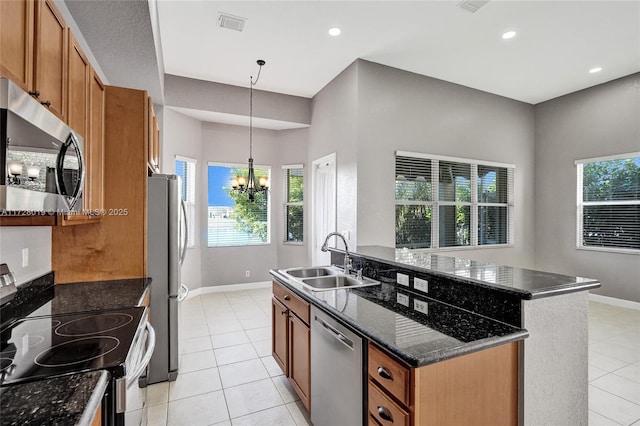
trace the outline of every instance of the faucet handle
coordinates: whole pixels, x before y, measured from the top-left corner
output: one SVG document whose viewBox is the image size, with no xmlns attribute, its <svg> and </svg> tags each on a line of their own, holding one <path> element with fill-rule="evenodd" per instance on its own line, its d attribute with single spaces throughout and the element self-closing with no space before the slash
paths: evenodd
<svg viewBox="0 0 640 426">
<path fill-rule="evenodd" d="M 362 272 L 362 268 L 361 268 L 357 270 L 356 275 L 356 279 L 361 281 L 363 278 Z"/>
</svg>

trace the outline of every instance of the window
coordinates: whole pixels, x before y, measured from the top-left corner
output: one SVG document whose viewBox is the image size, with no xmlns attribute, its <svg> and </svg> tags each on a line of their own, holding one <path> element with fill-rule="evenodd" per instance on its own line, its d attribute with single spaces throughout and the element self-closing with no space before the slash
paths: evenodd
<svg viewBox="0 0 640 426">
<path fill-rule="evenodd" d="M 513 244 L 513 182 L 514 166 L 510 165 L 397 151 L 396 157 L 395 199 L 396 203 L 396 248 L 430 248 L 471 247 Z"/>
<path fill-rule="evenodd" d="M 185 202 L 188 228 L 187 248 L 195 248 L 195 200 L 196 160 L 178 156 L 176 156 L 175 169 L 177 175 L 181 177 L 181 185 L 182 183 L 181 194 L 182 198 Z"/>
<path fill-rule="evenodd" d="M 247 165 L 237 165 L 209 163 L 208 168 L 208 247 L 256 245 L 270 244 L 270 238 L 269 191 L 257 194 L 255 202 L 249 202 L 246 194 L 231 191 L 231 178 L 240 175 L 246 176 L 248 172 Z M 270 168 L 263 166 L 255 166 L 256 178 L 263 176 L 270 180 Z"/>
<path fill-rule="evenodd" d="M 292 165 L 288 166 L 283 166 L 284 178 L 284 215 L 285 229 L 284 242 L 303 242 L 303 201 L 304 179 L 304 171 L 302 165 Z"/>
<path fill-rule="evenodd" d="M 577 169 L 577 248 L 584 248 L 640 253 L 640 152 L 616 156 L 576 161 Z"/>
</svg>

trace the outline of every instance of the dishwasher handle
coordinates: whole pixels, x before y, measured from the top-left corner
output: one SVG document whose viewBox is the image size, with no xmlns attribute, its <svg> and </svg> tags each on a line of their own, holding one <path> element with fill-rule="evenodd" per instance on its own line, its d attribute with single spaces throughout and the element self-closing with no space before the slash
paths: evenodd
<svg viewBox="0 0 640 426">
<path fill-rule="evenodd" d="M 354 350 L 354 343 L 347 337 L 335 328 L 322 319 L 315 315 L 315 321 L 317 321 L 329 334 L 335 338 L 341 343 L 351 350 Z"/>
</svg>

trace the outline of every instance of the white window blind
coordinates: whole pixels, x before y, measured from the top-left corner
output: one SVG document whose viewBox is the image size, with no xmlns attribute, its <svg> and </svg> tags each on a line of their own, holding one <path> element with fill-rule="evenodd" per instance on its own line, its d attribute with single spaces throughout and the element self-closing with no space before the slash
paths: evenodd
<svg viewBox="0 0 640 426">
<path fill-rule="evenodd" d="M 438 248 L 508 244 L 513 244 L 513 188 L 514 166 L 506 164 L 476 161 L 464 159 L 398 151 L 395 158 L 396 166 L 396 248 Z"/>
<path fill-rule="evenodd" d="M 187 218 L 188 229 L 187 248 L 195 248 L 195 209 L 196 191 L 195 187 L 196 177 L 196 160 L 180 156 L 176 156 L 175 170 L 177 175 L 181 177 L 181 182 L 182 186 L 181 191 L 181 196 L 185 202 Z"/>
<path fill-rule="evenodd" d="M 246 193 L 231 191 L 231 178 L 238 176 L 247 176 L 248 170 L 246 165 L 213 163 L 208 164 L 208 247 L 256 245 L 270 244 L 270 195 L 268 191 L 256 194 L 255 201 L 250 202 Z M 266 166 L 255 166 L 256 179 L 260 177 L 266 177 L 270 180 L 270 168 Z"/>
<path fill-rule="evenodd" d="M 284 239 L 285 242 L 303 242 L 304 216 L 303 198 L 304 192 L 304 170 L 302 165 L 289 165 L 283 166 L 284 180 L 284 230 L 285 228 Z"/>
<path fill-rule="evenodd" d="M 576 161 L 577 169 L 577 247 L 623 252 L 640 253 L 640 152 L 620 155 Z"/>
</svg>

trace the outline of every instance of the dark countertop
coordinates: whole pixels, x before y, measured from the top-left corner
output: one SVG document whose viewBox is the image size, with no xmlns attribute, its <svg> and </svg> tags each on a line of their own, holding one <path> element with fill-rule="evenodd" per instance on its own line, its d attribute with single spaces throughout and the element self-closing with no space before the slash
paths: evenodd
<svg viewBox="0 0 640 426">
<path fill-rule="evenodd" d="M 529 336 L 527 331 L 417 294 L 386 283 L 380 285 L 355 289 L 343 289 L 312 293 L 294 280 L 290 280 L 275 270 L 269 271 L 275 278 L 304 299 L 342 321 L 364 336 L 387 350 L 411 367 L 418 367 L 510 342 L 521 340 Z M 398 302 L 398 294 L 406 301 L 406 306 Z M 427 314 L 417 311 L 421 308 L 427 310 Z"/>
<path fill-rule="evenodd" d="M 145 289 L 151 282 L 151 278 L 135 278 L 104 281 L 58 284 L 54 287 L 55 295 L 51 305 L 53 314 L 125 308 L 139 305 Z"/>
<path fill-rule="evenodd" d="M 380 246 L 358 246 L 353 254 L 358 256 L 404 268 L 427 272 L 432 274 L 464 281 L 498 289 L 504 289 L 522 294 L 523 299 L 533 299 L 586 290 L 600 287 L 600 282 L 595 279 L 571 276 L 471 260 L 439 255 L 419 250 L 399 249 Z M 338 252 L 342 251 L 331 249 Z"/>
<path fill-rule="evenodd" d="M 0 425 L 59 425 L 63 426 L 74 425 L 90 425 L 93 417 L 101 402 L 109 380 L 109 373 L 103 370 L 86 373 L 74 374 L 17 385 L 0 388 L 0 405 L 2 412 L 0 419 Z"/>
</svg>

